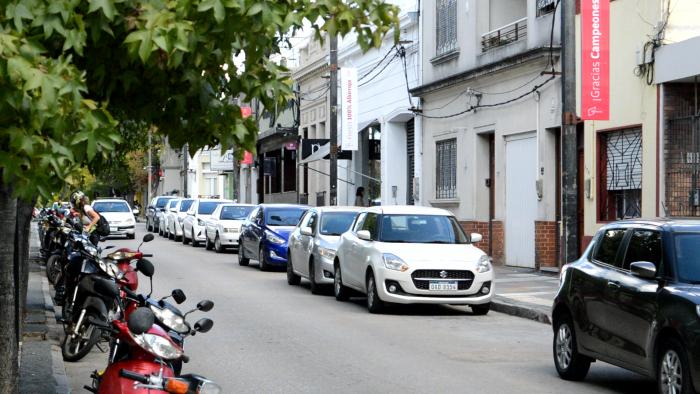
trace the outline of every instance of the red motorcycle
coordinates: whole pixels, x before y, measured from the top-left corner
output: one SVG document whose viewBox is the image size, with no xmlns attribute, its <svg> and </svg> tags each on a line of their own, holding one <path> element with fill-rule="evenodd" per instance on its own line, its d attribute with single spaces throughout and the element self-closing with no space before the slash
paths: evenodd
<svg viewBox="0 0 700 394">
<path fill-rule="evenodd" d="M 140 260 L 146 257 L 152 257 L 152 254 L 146 254 L 140 251 L 140 247 L 146 242 L 151 242 L 154 238 L 153 234 L 148 233 L 144 236 L 142 241 L 136 250 L 125 248 L 121 248 L 107 255 L 106 258 L 113 261 L 116 264 L 120 271 L 124 273 L 120 280 L 120 284 L 127 286 L 131 291 L 136 291 L 138 287 L 138 277 L 135 269 L 131 266 L 131 262 Z"/>
</svg>

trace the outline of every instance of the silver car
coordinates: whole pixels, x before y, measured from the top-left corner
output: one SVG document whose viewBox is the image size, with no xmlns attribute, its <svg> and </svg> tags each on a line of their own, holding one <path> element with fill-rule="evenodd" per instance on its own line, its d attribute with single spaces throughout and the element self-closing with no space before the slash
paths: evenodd
<svg viewBox="0 0 700 394">
<path fill-rule="evenodd" d="M 194 200 L 192 199 L 180 199 L 177 203 L 167 214 L 167 220 L 168 226 L 167 228 L 168 238 L 176 241 L 180 241 L 183 233 L 182 230 L 182 222 Z"/>
<path fill-rule="evenodd" d="M 288 251 L 287 276 L 289 285 L 298 285 L 302 277 L 309 280 L 311 292 L 315 294 L 319 293 L 322 285 L 332 285 L 334 281 L 333 277 L 334 267 L 333 262 L 341 234 L 347 231 L 361 208 L 357 207 L 316 207 L 308 210 L 301 219 L 299 223 L 290 235 Z"/>
<path fill-rule="evenodd" d="M 180 200 L 179 198 L 169 200 L 165 207 L 165 210 L 161 219 L 158 231 L 158 235 L 169 238 L 169 229 L 170 223 L 169 223 L 172 218 L 171 214 Z"/>
</svg>

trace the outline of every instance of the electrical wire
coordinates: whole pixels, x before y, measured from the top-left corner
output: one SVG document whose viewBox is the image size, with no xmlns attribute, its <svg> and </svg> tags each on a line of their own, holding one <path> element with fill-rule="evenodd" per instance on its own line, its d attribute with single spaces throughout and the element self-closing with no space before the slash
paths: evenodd
<svg viewBox="0 0 700 394">
<path fill-rule="evenodd" d="M 304 101 L 315 101 L 321 98 L 325 97 L 330 89 L 330 87 L 327 87 L 326 89 L 317 96 L 313 98 L 309 98 L 301 97 L 300 99 Z"/>
<path fill-rule="evenodd" d="M 359 84 L 358 86 L 361 87 L 369 83 L 375 79 L 378 76 L 383 73 L 384 70 L 395 60 L 399 57 L 399 56 L 398 52 L 394 54 L 394 55 L 376 74 L 369 79 Z"/>
<path fill-rule="evenodd" d="M 371 67 L 371 69 L 366 73 L 358 78 L 358 82 L 365 78 L 378 68 L 391 53 L 392 53 L 396 46 L 396 44 L 394 44 L 387 52 L 378 63 Z"/>
<path fill-rule="evenodd" d="M 402 45 L 398 51 L 399 54 L 402 60 L 405 82 L 407 97 L 410 107 L 413 107 L 413 103 L 411 97 L 407 72 L 406 55 L 406 50 Z"/>
</svg>

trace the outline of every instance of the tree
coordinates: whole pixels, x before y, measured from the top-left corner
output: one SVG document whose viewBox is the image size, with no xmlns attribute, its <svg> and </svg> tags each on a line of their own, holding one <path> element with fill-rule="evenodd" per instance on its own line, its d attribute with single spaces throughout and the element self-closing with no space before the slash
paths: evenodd
<svg viewBox="0 0 700 394">
<path fill-rule="evenodd" d="M 74 171 L 87 164 L 105 159 L 124 141 L 116 126 L 132 122 L 156 128 L 175 147 L 188 142 L 191 152 L 206 145 L 240 146 L 253 151 L 257 132 L 253 120 L 241 118 L 240 109 L 228 97 L 241 97 L 262 102 L 266 108 L 274 108 L 275 101 L 283 105 L 291 96 L 291 85 L 284 68 L 270 61 L 269 56 L 278 53 L 287 36 L 311 21 L 318 38 L 321 32 L 344 35 L 353 31 L 363 49 L 378 45 L 392 27 L 398 40 L 398 9 L 379 0 L 92 0 L 8 0 L 0 16 L 0 143 L 4 148 L 0 155 L 0 217 L 22 231 L 22 235 L 9 234 L 0 240 L 0 372 L 0 392 L 14 392 L 17 387 L 17 363 L 16 340 L 20 332 L 21 312 L 12 314 L 7 307 L 19 305 L 15 289 L 27 288 L 17 273 L 27 248 L 27 211 L 37 196 L 49 197 L 51 193 L 61 189 Z M 232 58 L 245 55 L 244 67 L 238 68 Z"/>
</svg>

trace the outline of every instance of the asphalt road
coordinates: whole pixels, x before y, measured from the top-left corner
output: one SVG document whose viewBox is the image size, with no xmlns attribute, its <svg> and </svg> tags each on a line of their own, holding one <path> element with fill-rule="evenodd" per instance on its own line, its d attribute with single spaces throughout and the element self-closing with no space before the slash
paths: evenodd
<svg viewBox="0 0 700 394">
<path fill-rule="evenodd" d="M 174 288 L 182 288 L 189 298 L 183 305 L 194 306 L 199 299 L 208 298 L 215 302 L 215 308 L 206 315 L 215 321 L 214 328 L 208 333 L 188 338 L 185 349 L 191 360 L 184 368 L 184 372 L 199 373 L 218 382 L 226 393 L 347 393 L 370 392 L 550 393 L 654 393 L 654 383 L 646 378 L 600 362 L 593 364 L 587 379 L 579 384 L 559 380 L 553 365 L 551 354 L 551 326 L 494 312 L 484 316 L 473 316 L 467 308 L 438 306 L 398 307 L 383 315 L 369 315 L 361 298 L 344 303 L 337 302 L 331 294 L 318 296 L 311 295 L 306 281 L 297 287 L 288 286 L 284 272 L 260 272 L 254 260 L 249 267 L 239 267 L 235 253 L 219 254 L 167 240 L 156 235 L 156 239 L 142 247 L 143 252 L 155 254 L 154 296 L 166 295 Z M 83 392 L 82 386 L 89 383 L 91 371 L 105 367 L 106 354 L 94 349 L 82 362 L 65 364 L 74 392 Z M 137 247 L 138 241 L 117 239 L 105 241 L 105 245 Z M 139 291 L 148 291 L 148 282 L 142 277 Z M 144 225 L 137 227 L 137 240 L 145 234 Z M 194 321 L 205 314 L 195 313 L 189 317 Z"/>
</svg>

